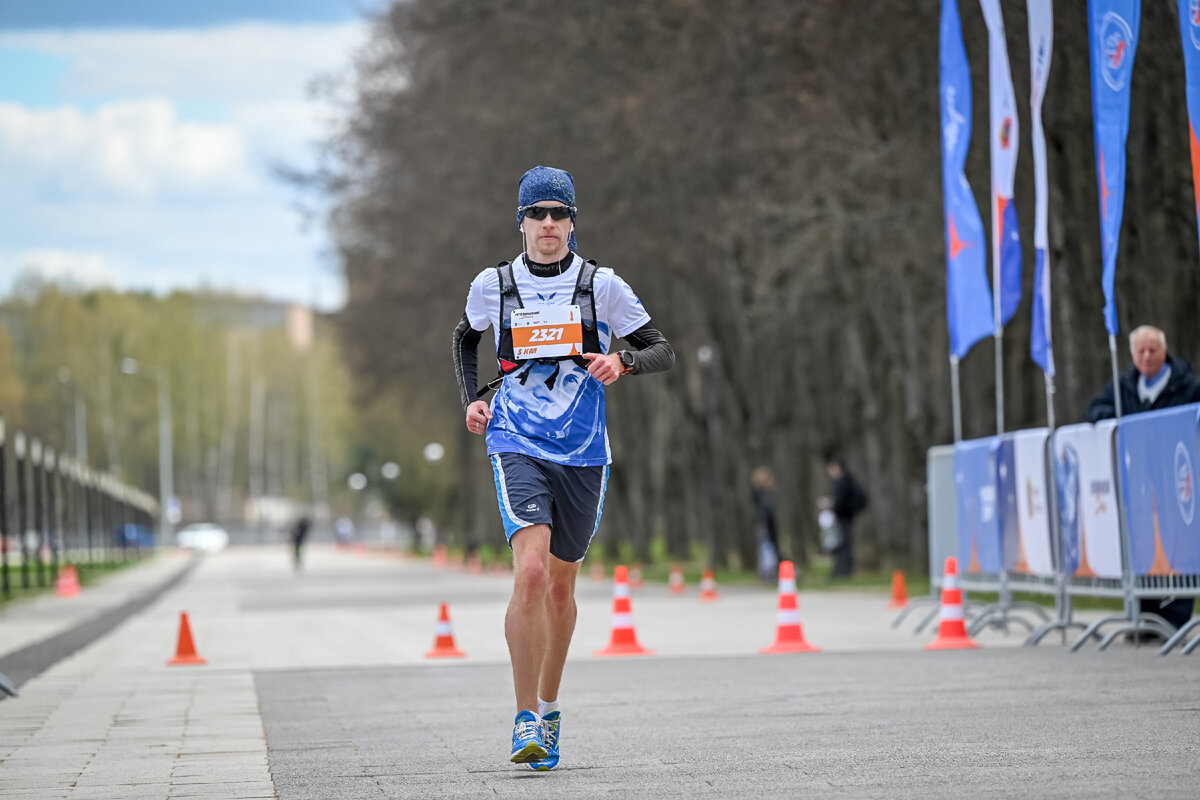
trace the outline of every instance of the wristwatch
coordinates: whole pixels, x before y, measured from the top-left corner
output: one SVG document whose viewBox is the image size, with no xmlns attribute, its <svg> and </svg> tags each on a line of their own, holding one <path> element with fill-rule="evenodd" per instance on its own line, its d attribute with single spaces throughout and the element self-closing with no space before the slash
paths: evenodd
<svg viewBox="0 0 1200 800">
<path fill-rule="evenodd" d="M 623 367 L 622 374 L 629 374 L 632 372 L 635 365 L 635 361 L 633 352 L 626 350 L 621 350 L 619 353 L 620 360 Z"/>
</svg>

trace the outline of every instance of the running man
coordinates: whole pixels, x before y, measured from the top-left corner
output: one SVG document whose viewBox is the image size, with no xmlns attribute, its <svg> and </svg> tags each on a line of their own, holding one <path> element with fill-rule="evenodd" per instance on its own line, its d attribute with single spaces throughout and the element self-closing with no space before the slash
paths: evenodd
<svg viewBox="0 0 1200 800">
<path fill-rule="evenodd" d="M 482 270 L 470 285 L 464 316 L 454 332 L 452 354 L 468 431 L 484 436 L 495 479 L 499 509 L 514 562 L 514 588 L 504 623 L 513 671 L 517 711 L 512 737 L 511 760 L 540 771 L 558 767 L 561 722 L 560 683 L 576 619 L 575 586 L 578 570 L 600 521 L 611 458 L 605 423 L 605 390 L 624 376 L 669 370 L 675 354 L 630 287 L 608 267 L 599 267 L 576 254 L 574 230 L 577 214 L 573 176 L 564 170 L 537 165 L 519 179 L 517 219 L 525 247 L 515 260 Z M 493 327 L 500 370 L 497 393 L 490 406 L 477 391 L 477 346 L 488 326 Z M 613 338 L 623 338 L 632 349 L 609 352 Z"/>
</svg>

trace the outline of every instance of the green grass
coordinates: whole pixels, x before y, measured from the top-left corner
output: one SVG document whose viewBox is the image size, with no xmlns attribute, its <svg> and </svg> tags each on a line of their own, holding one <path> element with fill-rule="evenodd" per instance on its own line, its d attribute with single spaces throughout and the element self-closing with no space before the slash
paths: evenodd
<svg viewBox="0 0 1200 800">
<path fill-rule="evenodd" d="M 10 592 L 6 595 L 0 590 L 0 607 L 12 602 L 26 599 L 53 592 L 55 575 L 51 566 L 47 562 L 44 566 L 43 576 L 46 586 L 38 586 L 37 564 L 17 565 L 9 564 L 8 571 Z M 106 561 L 90 563 L 83 562 L 75 564 L 81 587 L 85 588 L 104 576 L 139 562 L 131 553 L 129 561 Z M 24 572 L 28 572 L 29 588 L 24 588 Z"/>
<path fill-rule="evenodd" d="M 684 561 L 672 559 L 661 540 L 655 540 L 651 545 L 651 563 L 638 564 L 628 543 L 620 543 L 617 559 L 605 558 L 606 549 L 603 543 L 595 543 L 590 549 L 581 569 L 582 576 L 589 576 L 593 563 L 603 564 L 605 577 L 611 577 L 616 566 L 622 564 L 630 568 L 640 565 L 643 582 L 667 583 L 672 566 L 678 564 L 683 568 L 685 581 L 689 585 L 698 585 L 707 564 L 705 549 L 701 546 L 693 546 L 691 557 Z M 831 562 L 827 556 L 816 556 L 807 568 L 797 567 L 797 587 L 802 590 L 836 591 L 841 590 L 876 590 L 882 593 L 890 593 L 892 584 L 892 571 L 860 571 L 848 579 L 834 579 L 829 577 Z M 714 578 L 719 586 L 746 586 L 761 585 L 754 570 L 743 569 L 734 566 L 714 570 Z M 484 568 L 497 564 L 512 566 L 511 552 L 505 546 L 481 545 L 478 549 Z M 917 596 L 930 593 L 930 585 L 927 576 L 905 578 L 908 596 Z M 462 547 L 449 547 L 447 557 L 451 564 L 461 563 L 464 556 Z"/>
</svg>

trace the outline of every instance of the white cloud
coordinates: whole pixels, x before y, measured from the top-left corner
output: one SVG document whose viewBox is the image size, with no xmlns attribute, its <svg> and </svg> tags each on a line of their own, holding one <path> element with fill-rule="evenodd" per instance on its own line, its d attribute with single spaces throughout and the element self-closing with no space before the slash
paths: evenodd
<svg viewBox="0 0 1200 800">
<path fill-rule="evenodd" d="M 61 90 L 39 107 L 0 103 L 0 247 L 0 297 L 18 271 L 31 266 L 44 277 L 125 289 L 171 290 L 211 286 L 337 307 L 344 301 L 344 282 L 330 262 L 327 232 L 319 226 L 305 231 L 291 204 L 296 195 L 268 175 L 267 168 L 278 161 L 302 168 L 311 165 L 310 148 L 337 120 L 333 106 L 310 98 L 307 86 L 318 76 L 345 72 L 368 31 L 366 22 L 341 25 L 287 25 L 251 24 L 203 29 L 0 32 L 0 47 L 45 53 L 62 58 Z"/>
<path fill-rule="evenodd" d="M 245 148 L 240 132 L 231 124 L 204 124 L 179 121 L 172 103 L 162 99 L 114 102 L 88 114 L 71 107 L 36 111 L 12 104 L 0 104 L 0 167 L 8 184 L 29 191 L 66 195 L 114 194 L 145 197 L 165 193 L 187 193 L 206 188 L 245 189 L 252 177 L 245 168 Z"/>
<path fill-rule="evenodd" d="M 0 263 L 8 268 L 4 270 L 14 275 L 24 272 L 37 274 L 48 280 L 89 287 L 108 286 L 116 282 L 117 272 L 106 256 L 95 252 L 85 252 L 56 249 L 34 249 L 0 257 Z"/>
<path fill-rule="evenodd" d="M 63 57 L 68 63 L 63 85 L 68 94 L 92 98 L 135 95 L 147 95 L 234 103 L 304 99 L 309 82 L 318 75 L 338 72 L 349 66 L 351 55 L 365 40 L 368 27 L 364 21 L 332 25 L 295 25 L 256 23 L 198 29 L 37 31 L 0 33 L 0 47 L 37 51 Z"/>
</svg>

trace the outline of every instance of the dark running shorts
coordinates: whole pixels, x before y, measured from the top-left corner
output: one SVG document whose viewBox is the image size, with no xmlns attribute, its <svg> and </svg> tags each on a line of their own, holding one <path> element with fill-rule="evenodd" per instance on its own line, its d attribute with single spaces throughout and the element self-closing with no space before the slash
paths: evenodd
<svg viewBox="0 0 1200 800">
<path fill-rule="evenodd" d="M 608 481 L 608 466 L 582 467 L 565 466 L 515 453 L 500 453 L 491 456 L 500 511 L 510 548 L 512 536 L 522 528 L 544 523 L 551 527 L 550 553 L 558 559 L 569 562 L 581 562 L 599 525 Z"/>
</svg>

